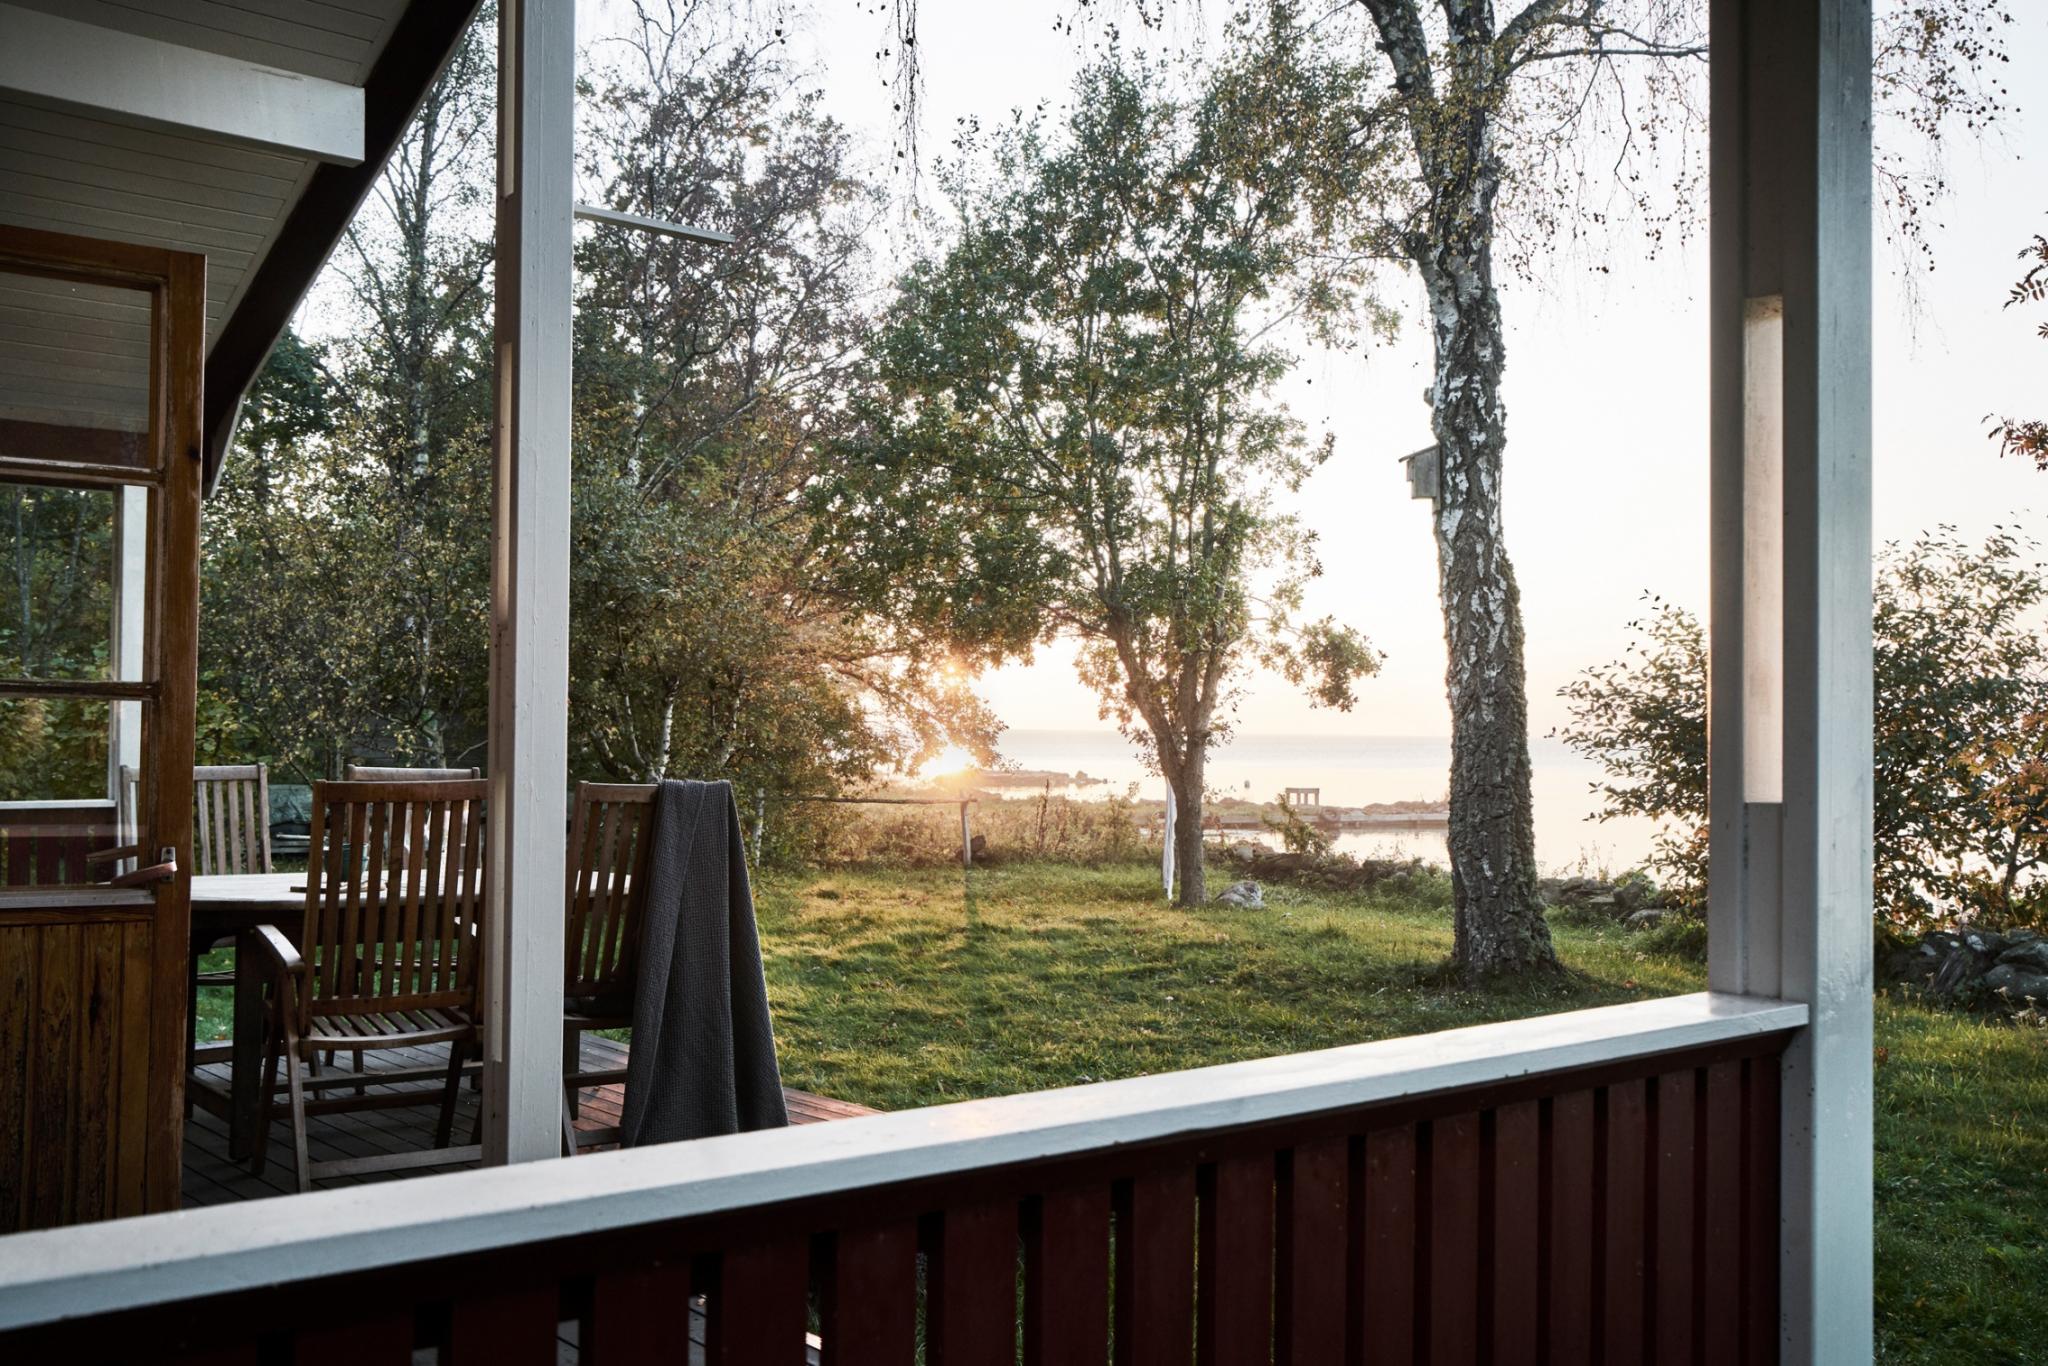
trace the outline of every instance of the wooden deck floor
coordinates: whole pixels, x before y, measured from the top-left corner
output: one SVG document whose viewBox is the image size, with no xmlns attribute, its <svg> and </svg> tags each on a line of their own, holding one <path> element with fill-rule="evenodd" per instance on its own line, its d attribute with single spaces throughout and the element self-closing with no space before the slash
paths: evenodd
<svg viewBox="0 0 2048 1366">
<path fill-rule="evenodd" d="M 269 1137 L 268 1161 L 261 1177 L 252 1175 L 246 1165 L 228 1159 L 226 1121 L 198 1108 L 186 1124 L 182 1188 L 183 1204 L 189 1208 L 295 1193 L 288 1122 L 281 1107 Z M 412 1083 L 427 1102 L 421 1106 L 313 1116 L 309 1121 L 309 1143 L 314 1161 L 430 1148 L 440 1089 L 438 1083 Z M 792 1124 L 815 1123 L 875 1113 L 866 1107 L 794 1090 L 785 1091 Z M 590 1130 L 618 1124 L 623 1087 L 589 1089 L 583 1095 L 579 1127 Z M 627 1045 L 587 1034 L 583 1046 L 586 1071 L 624 1067 Z M 445 1065 L 445 1045 L 382 1054 L 372 1064 L 387 1068 Z M 381 1180 L 399 1180 L 476 1165 L 464 1164 L 329 1179 L 316 1183 L 318 1189 Z M 475 1115 L 478 1096 L 466 1086 L 461 1095 L 456 1134 L 466 1135 Z M 226 1062 L 204 1067 L 201 1072 L 224 1085 L 229 1074 Z"/>
<path fill-rule="evenodd" d="M 295 1193 L 288 1122 L 282 1110 L 269 1138 L 268 1160 L 262 1177 L 228 1158 L 226 1121 L 200 1108 L 186 1123 L 182 1194 L 187 1209 Z M 412 1107 L 315 1116 L 309 1119 L 309 1145 L 315 1160 L 415 1150 L 431 1146 L 439 1092 L 437 1083 L 412 1083 L 434 1102 Z M 817 1123 L 875 1113 L 866 1107 L 787 1088 L 785 1094 L 792 1124 Z M 581 1105 L 580 1129 L 616 1126 L 624 1088 L 615 1086 L 586 1090 Z M 627 1051 L 625 1044 L 586 1034 L 583 1045 L 584 1069 L 593 1071 L 624 1067 Z M 477 1165 L 464 1164 L 335 1178 L 316 1183 L 318 1189 L 381 1180 L 400 1180 Z M 383 1054 L 381 1065 L 388 1068 L 444 1065 L 445 1045 Z M 702 1366 L 705 1359 L 705 1314 L 700 1300 L 691 1305 L 689 1366 Z M 577 1323 L 560 1324 L 557 1366 L 578 1366 Z M 466 1135 L 477 1105 L 477 1095 L 465 1086 L 461 1096 L 456 1133 Z M 414 1353 L 414 1366 L 439 1366 L 439 1351 L 423 1346 Z M 229 1077 L 226 1063 L 200 1069 L 223 1086 Z M 813 1337 L 807 1355 L 813 1366 L 819 1361 L 819 1345 Z"/>
</svg>

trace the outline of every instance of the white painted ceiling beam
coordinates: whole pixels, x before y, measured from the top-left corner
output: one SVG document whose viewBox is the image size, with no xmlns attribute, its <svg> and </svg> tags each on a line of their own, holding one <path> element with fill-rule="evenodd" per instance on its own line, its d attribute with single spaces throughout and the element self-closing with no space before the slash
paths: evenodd
<svg viewBox="0 0 2048 1366">
<path fill-rule="evenodd" d="M 0 2 L 0 93 L 59 104 L 127 122 L 223 139 L 345 165 L 358 165 L 364 157 L 365 97 L 360 88 L 6 4 Z"/>
</svg>

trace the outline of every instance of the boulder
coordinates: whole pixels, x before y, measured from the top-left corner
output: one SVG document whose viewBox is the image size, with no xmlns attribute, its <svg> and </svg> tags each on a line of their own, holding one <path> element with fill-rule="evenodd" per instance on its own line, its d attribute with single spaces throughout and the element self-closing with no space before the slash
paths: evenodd
<svg viewBox="0 0 2048 1366">
<path fill-rule="evenodd" d="M 2023 931 L 2007 934 L 2007 945 L 1997 958 L 2000 966 L 2010 966 L 2024 973 L 2039 975 L 2048 974 L 2048 941 Z"/>
<path fill-rule="evenodd" d="M 2028 1001 L 2048 1006 L 2048 973 L 2030 972 L 2010 963 L 2001 963 L 1983 975 L 1979 984 L 1986 993 L 2001 994 L 2016 1005 Z"/>
<path fill-rule="evenodd" d="M 1656 888 L 1648 879 L 1639 875 L 1630 875 L 1622 878 L 1614 885 L 1613 900 L 1617 906 L 1629 912 L 1634 912 L 1654 903 Z"/>
<path fill-rule="evenodd" d="M 1930 994 L 1941 999 L 1951 999 L 1974 983 L 1993 967 L 2004 944 L 2000 937 L 1969 929 L 1959 934 L 1942 931 L 1930 933 L 1923 939 L 1920 952 Z"/>
<path fill-rule="evenodd" d="M 1265 909 L 1262 890 L 1258 883 L 1247 880 L 1236 882 L 1215 895 L 1212 901 L 1216 904 L 1232 906 L 1243 909 Z"/>
</svg>

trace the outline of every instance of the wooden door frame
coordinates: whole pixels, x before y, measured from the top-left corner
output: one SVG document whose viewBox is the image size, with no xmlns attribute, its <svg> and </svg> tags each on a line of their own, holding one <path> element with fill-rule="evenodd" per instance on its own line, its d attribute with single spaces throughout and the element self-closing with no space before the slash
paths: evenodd
<svg viewBox="0 0 2048 1366">
<path fill-rule="evenodd" d="M 143 1196 L 146 1210 L 174 1209 L 179 1206 L 185 1057 L 191 1022 L 186 1018 L 196 685 L 206 261 L 202 255 L 137 244 L 0 225 L 0 270 L 146 291 L 152 299 L 149 422 L 155 440 L 144 470 L 92 458 L 90 450 L 73 450 L 71 459 L 0 460 L 0 479 L 87 488 L 146 487 L 155 506 L 148 517 L 142 661 L 143 749 L 147 762 L 149 848 L 173 850 L 178 872 L 157 888 L 151 943 L 151 993 Z M 122 688 L 110 684 L 104 695 L 121 698 Z"/>
</svg>

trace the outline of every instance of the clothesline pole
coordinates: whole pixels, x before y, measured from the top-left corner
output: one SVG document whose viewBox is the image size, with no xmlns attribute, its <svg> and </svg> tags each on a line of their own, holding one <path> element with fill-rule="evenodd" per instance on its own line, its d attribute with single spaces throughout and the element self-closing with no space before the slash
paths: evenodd
<svg viewBox="0 0 2048 1366">
<path fill-rule="evenodd" d="M 963 799 L 959 804 L 960 822 L 962 846 L 962 868 L 970 868 L 972 864 L 972 852 L 970 814 L 971 801 Z"/>
</svg>

